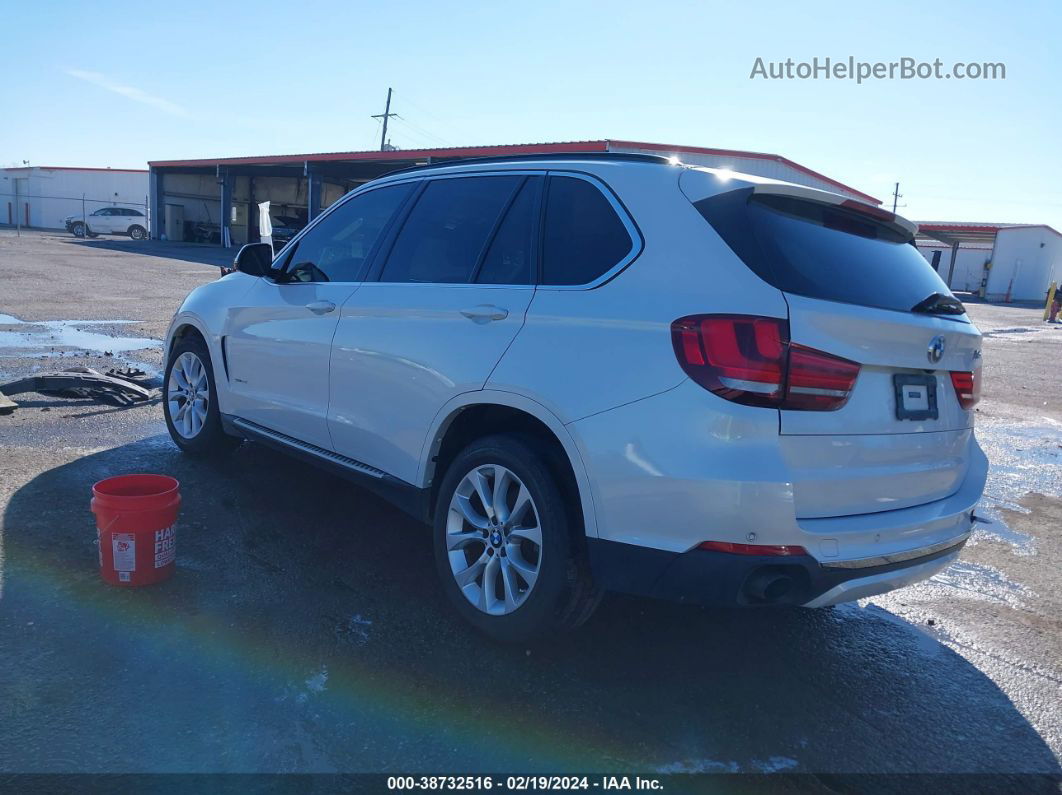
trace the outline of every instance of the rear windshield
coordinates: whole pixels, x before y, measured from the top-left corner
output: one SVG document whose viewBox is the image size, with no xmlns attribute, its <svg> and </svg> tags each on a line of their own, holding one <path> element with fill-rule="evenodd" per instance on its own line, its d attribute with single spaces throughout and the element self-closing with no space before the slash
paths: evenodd
<svg viewBox="0 0 1062 795">
<path fill-rule="evenodd" d="M 778 289 L 807 297 L 899 311 L 909 311 L 934 293 L 950 295 L 948 287 L 911 243 L 911 238 L 900 230 L 844 208 L 785 196 L 756 194 L 750 189 L 729 192 L 695 202 L 696 208 L 751 270 Z"/>
</svg>

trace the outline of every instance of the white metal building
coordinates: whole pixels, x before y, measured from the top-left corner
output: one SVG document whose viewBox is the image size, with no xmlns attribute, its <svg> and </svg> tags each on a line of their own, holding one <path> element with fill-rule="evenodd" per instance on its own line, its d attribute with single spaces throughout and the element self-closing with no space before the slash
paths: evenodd
<svg viewBox="0 0 1062 795">
<path fill-rule="evenodd" d="M 961 222 L 921 222 L 916 242 L 919 250 L 938 270 L 953 290 L 976 292 L 989 300 L 1044 301 L 1050 283 L 1062 281 L 1062 234 L 1046 225 L 965 223 Z"/>
<path fill-rule="evenodd" d="M 104 206 L 117 206 L 134 208 L 146 213 L 148 200 L 148 170 L 134 169 L 85 168 L 30 166 L 26 167 L 0 169 L 0 224 L 48 229 L 64 227 L 64 220 L 67 216 L 84 212 L 88 215 Z"/>
</svg>

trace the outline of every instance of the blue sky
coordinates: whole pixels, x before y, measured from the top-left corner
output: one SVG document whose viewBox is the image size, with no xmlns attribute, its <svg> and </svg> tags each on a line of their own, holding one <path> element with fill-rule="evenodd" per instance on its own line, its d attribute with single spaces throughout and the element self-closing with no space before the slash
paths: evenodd
<svg viewBox="0 0 1062 795">
<path fill-rule="evenodd" d="M 392 142 L 401 148 L 611 138 L 763 151 L 780 154 L 885 200 L 900 180 L 902 212 L 911 218 L 1049 223 L 1062 231 L 1062 57 L 1057 48 L 1062 15 L 1060 2 L 810 3 L 608 2 L 321 2 L 137 3 L 96 0 L 90 4 L 16 3 L 4 9 L 4 77 L 0 84 L 0 163 L 142 167 L 150 159 L 370 149 L 379 145 L 377 121 L 388 85 L 395 88 Z M 893 61 L 906 56 L 922 61 L 1005 62 L 1006 80 L 765 81 L 748 78 L 757 57 L 772 61 L 851 57 L 866 61 Z"/>
</svg>

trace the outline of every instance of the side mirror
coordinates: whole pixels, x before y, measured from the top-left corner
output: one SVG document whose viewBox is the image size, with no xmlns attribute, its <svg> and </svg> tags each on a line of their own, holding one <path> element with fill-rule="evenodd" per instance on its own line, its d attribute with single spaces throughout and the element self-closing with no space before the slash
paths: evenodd
<svg viewBox="0 0 1062 795">
<path fill-rule="evenodd" d="M 234 261 L 234 269 L 251 276 L 264 276 L 269 273 L 273 257 L 273 249 L 270 243 L 253 243 L 244 245 L 239 251 Z"/>
</svg>

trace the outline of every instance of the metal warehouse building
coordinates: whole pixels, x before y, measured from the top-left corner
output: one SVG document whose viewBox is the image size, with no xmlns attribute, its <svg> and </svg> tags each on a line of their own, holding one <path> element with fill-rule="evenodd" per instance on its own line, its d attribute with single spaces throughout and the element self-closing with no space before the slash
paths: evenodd
<svg viewBox="0 0 1062 795">
<path fill-rule="evenodd" d="M 687 163 L 734 170 L 838 192 L 861 201 L 880 204 L 877 199 L 786 158 L 773 154 L 616 140 L 410 150 L 345 152 L 150 162 L 150 207 L 153 220 L 151 233 L 154 238 L 240 245 L 257 239 L 259 203 L 270 201 L 270 216 L 297 219 L 301 226 L 344 194 L 363 183 L 399 168 L 457 159 L 494 156 L 584 152 L 647 153 L 674 156 Z"/>
<path fill-rule="evenodd" d="M 777 154 L 606 139 L 591 141 L 409 150 L 369 151 L 157 161 L 149 162 L 151 236 L 160 239 L 240 245 L 258 240 L 258 204 L 269 200 L 271 216 L 286 225 L 302 226 L 351 189 L 399 168 L 466 158 L 536 154 L 620 152 L 674 156 L 686 163 L 733 170 L 836 192 L 864 202 L 881 205 L 876 198 Z M 922 223 L 917 242 L 919 249 L 955 290 L 983 291 L 990 299 L 1041 300 L 1050 281 L 1062 279 L 1062 235 L 1047 226 L 1005 224 Z"/>
<path fill-rule="evenodd" d="M 0 169 L 0 224 L 17 225 L 46 229 L 62 229 L 66 216 L 83 213 L 90 214 L 104 206 L 120 206 L 146 211 L 148 198 L 148 171 L 143 169 L 79 168 L 66 167 L 29 166 Z"/>
<path fill-rule="evenodd" d="M 1062 281 L 1062 234 L 1047 225 L 997 224 L 950 222 L 920 222 L 916 243 L 920 251 L 945 279 L 953 290 L 975 292 L 990 300 L 1043 301 L 1050 283 Z"/>
</svg>

